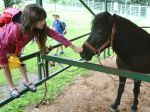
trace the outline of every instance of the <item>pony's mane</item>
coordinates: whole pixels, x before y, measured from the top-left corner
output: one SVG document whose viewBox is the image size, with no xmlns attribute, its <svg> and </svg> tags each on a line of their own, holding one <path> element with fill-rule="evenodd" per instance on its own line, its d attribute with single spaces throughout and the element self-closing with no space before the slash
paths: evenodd
<svg viewBox="0 0 150 112">
<path fill-rule="evenodd" d="M 131 21 L 125 18 L 118 15 L 116 15 L 114 19 L 116 26 L 116 32 L 117 32 L 116 34 L 117 40 L 120 40 L 118 41 L 122 44 L 128 44 L 126 45 L 130 47 L 130 45 L 140 49 L 142 48 L 144 51 L 144 48 L 149 48 L 150 51 L 150 34 L 146 31 L 144 30 L 140 27 Z M 125 43 L 126 42 L 128 43 Z"/>
<path fill-rule="evenodd" d="M 111 17 L 112 15 L 107 11 L 103 12 L 102 12 L 96 15 L 92 22 L 92 25 L 98 25 L 96 24 L 98 20 L 99 21 L 101 18 L 102 23 L 106 23 L 104 22 L 107 21 L 108 18 Z M 102 19 L 103 17 L 107 18 L 107 19 Z"/>
<path fill-rule="evenodd" d="M 144 67 L 143 57 L 145 60 L 149 60 L 150 52 L 150 34 L 141 28 L 131 21 L 125 18 L 118 15 L 117 14 L 114 20 L 116 25 L 116 35 L 115 35 L 113 48 L 115 52 L 116 52 L 119 57 L 121 57 L 123 61 L 129 64 L 127 65 L 135 65 L 142 64 L 142 62 Z M 133 63 L 135 64 L 132 64 Z"/>
</svg>

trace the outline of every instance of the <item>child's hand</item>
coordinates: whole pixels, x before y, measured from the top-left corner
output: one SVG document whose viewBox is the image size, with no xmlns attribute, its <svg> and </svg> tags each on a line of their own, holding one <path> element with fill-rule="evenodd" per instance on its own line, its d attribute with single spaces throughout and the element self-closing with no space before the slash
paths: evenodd
<svg viewBox="0 0 150 112">
<path fill-rule="evenodd" d="M 46 47 L 46 54 L 48 54 L 53 48 L 54 47 L 49 45 L 49 47 Z"/>
<path fill-rule="evenodd" d="M 46 48 L 46 54 L 50 53 L 49 52 L 49 48 L 47 46 Z"/>
<path fill-rule="evenodd" d="M 73 49 L 75 53 L 76 52 L 79 53 L 83 51 L 83 48 L 81 47 L 77 47 L 73 45 L 68 46 Z"/>
<path fill-rule="evenodd" d="M 49 45 L 48 51 L 49 50 L 50 52 L 53 48 L 53 46 Z"/>
<path fill-rule="evenodd" d="M 83 51 L 83 48 L 81 47 L 75 47 L 74 50 L 75 52 L 79 53 Z"/>
</svg>

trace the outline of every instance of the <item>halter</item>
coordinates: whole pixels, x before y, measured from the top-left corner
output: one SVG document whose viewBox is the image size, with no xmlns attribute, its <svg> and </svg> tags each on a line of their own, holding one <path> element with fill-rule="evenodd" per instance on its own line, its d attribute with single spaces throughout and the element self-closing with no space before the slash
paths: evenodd
<svg viewBox="0 0 150 112">
<path fill-rule="evenodd" d="M 108 45 L 111 44 L 112 48 L 113 46 L 113 41 L 115 36 L 116 30 L 116 26 L 114 21 L 113 24 L 113 25 L 111 34 L 107 41 L 103 44 L 102 43 L 102 47 L 101 45 L 98 49 L 96 49 L 90 44 L 86 41 L 85 44 L 88 48 L 94 52 L 94 54 L 99 54 L 97 56 L 99 57 L 100 52 Z M 98 59 L 100 63 L 102 63 L 100 61 L 100 59 Z M 102 65 L 103 64 L 101 64 L 101 65 Z"/>
<path fill-rule="evenodd" d="M 90 44 L 86 41 L 85 44 L 88 48 L 94 52 L 94 54 L 96 54 L 100 52 L 101 52 L 101 50 L 105 48 L 108 44 L 111 44 L 111 47 L 113 45 L 113 41 L 115 36 L 116 31 L 116 27 L 114 22 L 113 21 L 113 25 L 111 34 L 107 41 L 101 46 L 97 49 L 96 49 Z"/>
</svg>

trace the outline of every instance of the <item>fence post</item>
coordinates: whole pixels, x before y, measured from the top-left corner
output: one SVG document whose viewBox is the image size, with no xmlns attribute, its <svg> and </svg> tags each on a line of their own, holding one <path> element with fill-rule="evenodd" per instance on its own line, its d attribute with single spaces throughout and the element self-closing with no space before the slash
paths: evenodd
<svg viewBox="0 0 150 112">
<path fill-rule="evenodd" d="M 147 24 L 150 25 L 150 6 L 149 6 L 146 11 L 146 16 Z"/>
<path fill-rule="evenodd" d="M 129 15 L 131 15 L 131 10 L 132 12 L 131 4 L 129 7 L 129 11 L 130 9 Z"/>
<path fill-rule="evenodd" d="M 48 61 L 46 59 L 45 64 L 46 76 L 47 78 L 49 75 L 49 70 Z"/>
<path fill-rule="evenodd" d="M 92 4 L 93 8 L 95 7 L 95 3 L 94 0 L 92 0 Z"/>
<path fill-rule="evenodd" d="M 107 0 L 105 0 L 105 11 L 107 11 Z"/>
<path fill-rule="evenodd" d="M 42 0 L 36 0 L 36 3 L 42 6 L 43 4 L 42 5 Z"/>
<path fill-rule="evenodd" d="M 38 74 L 38 80 L 40 81 L 42 78 L 42 73 L 41 68 L 42 66 L 40 54 L 38 54 L 37 57 L 38 68 L 38 72 L 39 76 Z"/>
<path fill-rule="evenodd" d="M 141 6 L 139 4 L 138 9 L 138 17 L 142 16 L 141 15 Z"/>
</svg>

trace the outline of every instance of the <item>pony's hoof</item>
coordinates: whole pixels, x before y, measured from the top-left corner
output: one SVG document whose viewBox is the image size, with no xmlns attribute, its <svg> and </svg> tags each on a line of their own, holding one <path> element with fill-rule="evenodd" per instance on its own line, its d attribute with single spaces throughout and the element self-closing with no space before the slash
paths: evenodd
<svg viewBox="0 0 150 112">
<path fill-rule="evenodd" d="M 137 107 L 132 105 L 131 108 L 131 112 L 138 112 L 137 109 Z"/>
<path fill-rule="evenodd" d="M 137 110 L 132 110 L 131 108 L 131 112 L 137 112 Z"/>
<path fill-rule="evenodd" d="M 109 106 L 108 112 L 119 112 L 118 109 L 114 109 L 110 107 Z"/>
</svg>

